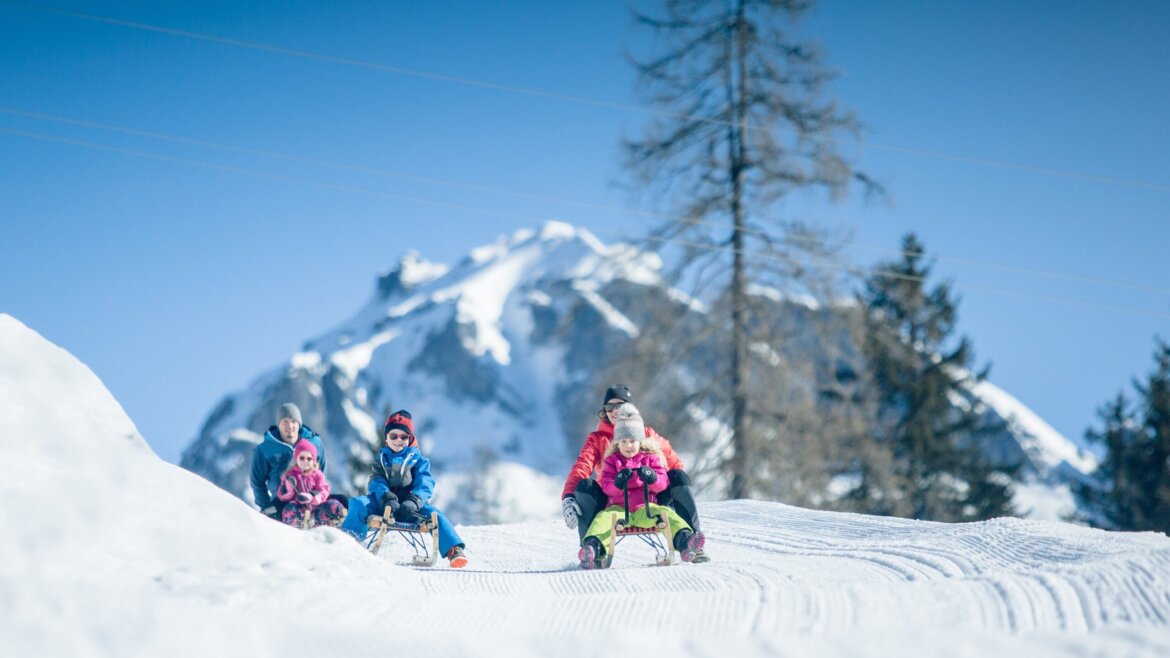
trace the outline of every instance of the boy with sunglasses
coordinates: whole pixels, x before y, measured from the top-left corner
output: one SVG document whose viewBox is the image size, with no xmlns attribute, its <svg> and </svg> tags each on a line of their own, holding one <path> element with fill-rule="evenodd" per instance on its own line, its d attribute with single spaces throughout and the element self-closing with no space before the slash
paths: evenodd
<svg viewBox="0 0 1170 658">
<path fill-rule="evenodd" d="M 350 498 L 347 518 L 342 528 L 356 537 L 364 537 L 368 529 L 366 519 L 370 516 L 382 515 L 386 509 L 399 522 L 415 522 L 430 517 L 432 512 L 437 513 L 439 552 L 448 559 L 451 568 L 462 568 L 469 562 L 463 551 L 465 544 L 445 515 L 428 503 L 433 493 L 435 482 L 430 470 L 430 460 L 420 453 L 413 428 L 413 418 L 407 410 L 399 410 L 389 415 L 384 426 L 384 447 L 379 451 L 368 485 L 369 496 Z"/>
</svg>

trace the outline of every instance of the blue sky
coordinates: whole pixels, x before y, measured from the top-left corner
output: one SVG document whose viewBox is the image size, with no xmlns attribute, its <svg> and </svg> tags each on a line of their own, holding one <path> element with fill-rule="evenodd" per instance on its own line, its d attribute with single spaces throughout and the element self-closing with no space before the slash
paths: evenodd
<svg viewBox="0 0 1170 658">
<path fill-rule="evenodd" d="M 554 218 L 590 228 L 605 241 L 639 237 L 650 225 L 616 184 L 629 180 L 620 163 L 619 141 L 648 124 L 621 48 L 643 49 L 647 41 L 623 2 L 408 3 L 404 2 L 45 2 L 0 4 L 0 308 L 78 356 L 102 378 L 162 457 L 175 461 L 217 399 L 286 359 L 306 340 L 343 321 L 370 297 L 375 279 L 410 248 L 435 261 L 451 262 L 498 235 Z M 787 210 L 813 222 L 854 233 L 850 255 L 862 265 L 892 258 L 903 232 L 916 230 L 961 297 L 960 330 L 973 340 L 980 363 L 991 362 L 991 379 L 1074 440 L 1094 421 L 1096 408 L 1151 367 L 1155 335 L 1170 338 L 1170 88 L 1170 4 L 1157 2 L 909 2 L 849 3 L 822 2 L 800 27 L 802 36 L 820 41 L 841 77 L 829 91 L 869 126 L 855 163 L 889 187 L 889 203 L 794 198 Z"/>
</svg>

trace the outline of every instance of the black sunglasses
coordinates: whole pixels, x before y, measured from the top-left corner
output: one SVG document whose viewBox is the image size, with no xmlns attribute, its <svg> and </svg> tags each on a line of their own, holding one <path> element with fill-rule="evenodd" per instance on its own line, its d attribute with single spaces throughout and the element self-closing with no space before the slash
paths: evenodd
<svg viewBox="0 0 1170 658">
<path fill-rule="evenodd" d="M 624 402 L 620 402 L 616 403 L 605 403 L 602 408 L 607 412 L 612 412 L 623 404 L 627 404 Z"/>
</svg>

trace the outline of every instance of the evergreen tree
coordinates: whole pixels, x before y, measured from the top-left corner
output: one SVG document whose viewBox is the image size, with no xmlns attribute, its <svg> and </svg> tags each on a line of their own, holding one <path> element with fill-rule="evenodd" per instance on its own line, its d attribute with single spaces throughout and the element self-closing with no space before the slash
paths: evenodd
<svg viewBox="0 0 1170 658">
<path fill-rule="evenodd" d="M 1134 381 L 1139 396 L 1137 408 L 1132 410 L 1123 392 L 1098 411 L 1103 427 L 1099 430 L 1089 428 L 1085 438 L 1106 447 L 1106 453 L 1098 469 L 1099 482 L 1081 487 L 1078 491 L 1079 498 L 1086 509 L 1083 518 L 1094 525 L 1121 530 L 1152 530 L 1170 532 L 1170 345 L 1158 339 L 1155 354 L 1155 367 L 1144 383 Z"/>
<path fill-rule="evenodd" d="M 794 37 L 796 20 L 812 6 L 807 0 L 731 0 L 722 3 L 664 0 L 665 17 L 639 16 L 662 37 L 666 52 L 638 64 L 641 86 L 661 111 L 643 139 L 626 143 L 629 164 L 645 184 L 658 183 L 681 217 L 661 223 L 652 233 L 653 246 L 677 247 L 683 252 L 677 277 L 689 272 L 699 287 L 717 282 L 727 319 L 726 375 L 719 389 L 732 428 L 727 460 L 730 498 L 746 497 L 758 489 L 753 472 L 759 446 L 774 439 L 753 434 L 753 427 L 775 428 L 767 422 L 777 413 L 750 399 L 749 349 L 760 340 L 750 332 L 761 323 L 753 314 L 752 285 L 786 289 L 825 254 L 823 235 L 790 218 L 778 217 L 779 201 L 794 191 L 822 187 L 838 197 L 853 180 L 872 190 L 878 186 L 852 168 L 838 150 L 836 136 L 857 133 L 857 120 L 824 96 L 824 85 L 836 76 L 824 64 L 819 46 Z"/>
<path fill-rule="evenodd" d="M 1012 514 L 1012 477 L 1019 466 L 990 464 L 981 449 L 981 439 L 1003 430 L 1001 425 L 990 426 L 974 405 L 956 402 L 970 400 L 969 387 L 986 377 L 986 370 L 974 374 L 969 367 L 973 358 L 971 343 L 963 336 L 948 350 L 957 321 L 957 302 L 952 299 L 949 283 L 926 289 L 931 267 L 923 261 L 924 247 L 912 233 L 903 238 L 901 259 L 879 268 L 867 279 L 865 292 L 860 301 L 864 311 L 863 348 L 876 403 L 873 435 L 859 453 L 860 479 L 851 497 L 858 508 L 872 513 L 944 521 L 966 521 Z"/>
</svg>

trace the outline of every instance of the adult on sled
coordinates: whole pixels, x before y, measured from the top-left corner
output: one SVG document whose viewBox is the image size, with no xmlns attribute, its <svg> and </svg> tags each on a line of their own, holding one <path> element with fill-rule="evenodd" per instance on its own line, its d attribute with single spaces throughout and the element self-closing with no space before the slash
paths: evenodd
<svg viewBox="0 0 1170 658">
<path fill-rule="evenodd" d="M 435 482 L 430 470 L 430 461 L 420 453 L 414 431 L 412 415 L 407 411 L 401 410 L 390 414 L 384 426 L 385 446 L 380 450 L 368 483 L 368 496 L 350 498 L 348 514 L 342 529 L 359 538 L 365 537 L 368 531 L 367 517 L 383 515 L 387 509 L 396 521 L 410 523 L 430 518 L 433 511 L 437 516 L 439 552 L 448 559 L 451 567 L 462 568 L 468 561 L 463 551 L 465 545 L 451 523 L 443 513 L 428 503 L 433 494 Z"/>
<path fill-rule="evenodd" d="M 606 450 L 599 485 L 608 497 L 608 506 L 598 512 L 586 531 L 578 556 L 582 569 L 600 568 L 606 565 L 605 557 L 612 554 L 616 539 L 614 529 L 618 519 L 629 513 L 627 527 L 654 528 L 659 517 L 666 521 L 671 542 L 684 562 L 693 562 L 702 550 L 706 538 L 701 531 L 695 531 L 674 509 L 648 501 L 647 496 L 666 490 L 668 480 L 662 452 L 654 439 L 647 437 L 641 415 L 633 404 L 624 403 L 616 411 L 613 440 Z"/>
<path fill-rule="evenodd" d="M 267 430 L 262 440 L 253 451 L 250 481 L 255 503 L 263 513 L 278 520 L 284 503 L 276 497 L 281 478 L 293 460 L 294 444 L 303 439 L 309 442 L 316 450 L 318 467 L 323 473 L 326 468 L 326 458 L 321 436 L 302 423 L 301 412 L 295 404 L 285 403 L 279 407 L 276 417 L 276 423 Z"/>
<path fill-rule="evenodd" d="M 277 499 L 285 504 L 281 512 L 281 521 L 289 525 L 308 528 L 322 525 L 339 527 L 346 514 L 346 509 L 339 500 L 330 498 L 330 486 L 318 463 L 318 455 L 316 447 L 306 439 L 301 439 L 295 444 L 293 461 L 283 475 L 277 493 Z"/>
<path fill-rule="evenodd" d="M 627 385 L 613 385 L 607 389 L 602 400 L 602 408 L 598 411 L 599 421 L 596 429 L 588 435 L 576 461 L 569 473 L 562 492 L 562 509 L 566 525 L 570 528 L 578 528 L 580 539 L 584 540 L 588 528 L 599 511 L 608 505 L 608 497 L 598 483 L 606 451 L 612 443 L 617 409 L 624 403 L 632 403 L 632 396 Z M 645 437 L 654 440 L 662 453 L 667 471 L 667 487 L 658 494 L 654 502 L 673 508 L 691 528 L 698 531 L 700 527 L 696 504 L 690 480 L 685 471 L 684 465 L 667 440 L 648 426 L 644 426 Z M 693 561 L 698 563 L 710 561 L 701 549 Z"/>
</svg>

